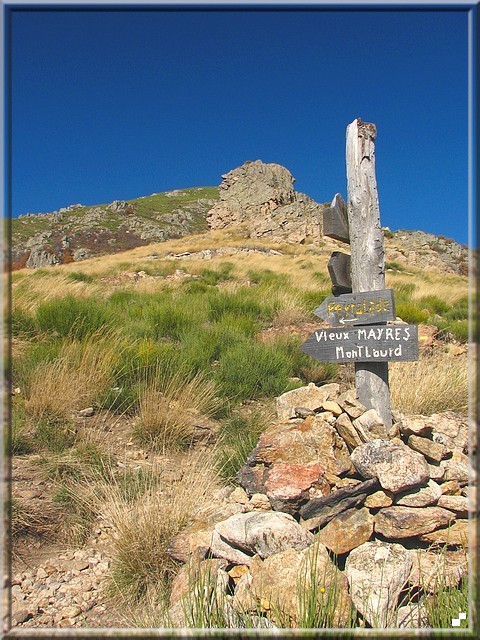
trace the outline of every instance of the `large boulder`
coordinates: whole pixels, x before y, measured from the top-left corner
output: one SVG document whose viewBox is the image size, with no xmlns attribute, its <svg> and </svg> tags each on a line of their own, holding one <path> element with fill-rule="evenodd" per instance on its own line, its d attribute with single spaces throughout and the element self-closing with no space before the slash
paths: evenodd
<svg viewBox="0 0 480 640">
<path fill-rule="evenodd" d="M 399 544 L 394 544 L 381 541 L 367 542 L 352 550 L 346 560 L 345 573 L 349 583 L 351 597 L 356 608 L 373 628 L 385 628 L 395 626 L 395 613 L 400 592 L 407 581 L 411 571 L 413 561 L 411 552 Z"/>
<path fill-rule="evenodd" d="M 364 478 L 377 477 L 383 489 L 396 493 L 414 487 L 424 484 L 429 478 L 429 468 L 427 462 L 421 454 L 413 451 L 399 440 L 391 441 L 380 439 L 376 439 L 359 446 L 352 452 L 351 459 L 357 470 Z"/>
<path fill-rule="evenodd" d="M 265 493 L 273 508 L 294 514 L 309 498 L 330 494 L 330 486 L 324 475 L 329 474 L 338 478 L 354 471 L 347 446 L 335 429 L 319 415 L 309 416 L 303 421 L 275 423 L 262 433 L 257 446 L 250 454 L 238 475 L 239 483 L 250 496 L 256 493 Z"/>
<path fill-rule="evenodd" d="M 256 556 L 250 565 L 250 575 L 236 592 L 234 598 L 235 605 L 254 609 L 259 608 L 277 622 L 297 627 L 300 618 L 316 604 L 316 610 L 330 613 L 331 619 L 325 621 L 330 626 L 344 626 L 350 617 L 352 607 L 346 578 L 332 562 L 326 549 L 322 544 L 316 543 L 307 549 L 299 550 L 290 548 L 272 555 L 263 560 Z M 332 602 L 333 597 L 336 605 L 328 610 L 328 602 Z"/>
<path fill-rule="evenodd" d="M 250 236 L 257 238 L 276 238 L 302 244 L 307 238 L 318 240 L 322 237 L 324 207 L 314 201 L 307 195 L 298 193 L 293 188 L 294 179 L 289 171 L 283 166 L 273 163 L 266 164 L 258 160 L 254 162 L 247 161 L 241 166 L 222 175 L 223 180 L 219 187 L 220 199 L 209 211 L 207 221 L 210 227 L 216 229 L 235 224 L 246 223 Z"/>
<path fill-rule="evenodd" d="M 216 524 L 211 549 L 213 555 L 229 560 L 238 564 L 250 565 L 254 554 L 264 558 L 289 548 L 300 550 L 309 547 L 313 542 L 313 535 L 296 522 L 294 518 L 288 514 L 280 512 L 250 512 L 235 515 L 222 522 Z"/>
</svg>

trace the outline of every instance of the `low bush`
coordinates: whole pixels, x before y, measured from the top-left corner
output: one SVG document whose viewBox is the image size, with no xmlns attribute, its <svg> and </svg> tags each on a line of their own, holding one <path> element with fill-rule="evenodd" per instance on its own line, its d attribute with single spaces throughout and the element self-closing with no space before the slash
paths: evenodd
<svg viewBox="0 0 480 640">
<path fill-rule="evenodd" d="M 396 310 L 396 315 L 401 318 L 405 322 L 415 324 L 427 324 L 429 321 L 429 313 L 417 305 L 419 304 L 415 302 L 397 302 L 395 306 Z"/>
<path fill-rule="evenodd" d="M 222 395 L 238 402 L 248 399 L 253 399 L 265 396 L 279 395 L 287 389 L 291 373 L 292 361 L 288 355 L 279 351 L 275 346 L 256 343 L 245 342 L 234 345 L 226 350 L 220 357 L 214 374 Z"/>
<path fill-rule="evenodd" d="M 53 333 L 58 336 L 81 339 L 94 333 L 109 323 L 110 319 L 104 304 L 96 298 L 79 298 L 72 295 L 68 295 L 62 298 L 57 298 L 39 304 L 36 310 L 35 320 L 38 330 L 48 333 Z"/>
</svg>

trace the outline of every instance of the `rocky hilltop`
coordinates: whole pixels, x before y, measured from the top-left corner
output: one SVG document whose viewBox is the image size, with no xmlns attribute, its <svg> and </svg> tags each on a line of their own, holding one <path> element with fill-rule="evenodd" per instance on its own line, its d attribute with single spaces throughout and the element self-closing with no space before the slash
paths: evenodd
<svg viewBox="0 0 480 640">
<path fill-rule="evenodd" d="M 307 238 L 314 242 L 322 238 L 324 206 L 316 202 L 308 196 L 295 191 L 293 186 L 295 179 L 285 167 L 274 163 L 266 164 L 259 160 L 253 162 L 248 162 L 222 176 L 223 180 L 219 188 L 220 199 L 210 211 L 207 220 L 211 228 L 222 228 L 235 224 L 245 223 L 250 237 L 288 240 L 293 243 L 303 243 Z"/>
<path fill-rule="evenodd" d="M 319 204 L 307 195 L 296 191 L 292 174 L 282 165 L 257 161 L 247 162 L 223 175 L 220 187 L 199 187 L 154 194 L 130 200 L 115 200 L 111 203 L 89 207 L 77 204 L 49 213 L 22 215 L 12 221 L 11 250 L 12 268 L 36 268 L 82 260 L 99 255 L 116 253 L 137 247 L 210 230 L 235 227 L 242 230 L 245 237 L 282 243 L 323 245 L 335 242 L 323 236 L 323 212 L 329 205 Z M 418 231 L 399 231 L 394 233 L 386 229 L 387 266 L 411 266 L 468 275 L 468 249 L 448 238 Z"/>
</svg>

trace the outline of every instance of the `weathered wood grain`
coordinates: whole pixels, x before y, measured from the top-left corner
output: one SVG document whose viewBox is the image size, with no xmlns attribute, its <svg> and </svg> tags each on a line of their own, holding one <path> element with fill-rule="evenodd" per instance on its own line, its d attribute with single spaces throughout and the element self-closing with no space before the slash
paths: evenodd
<svg viewBox="0 0 480 640">
<path fill-rule="evenodd" d="M 323 215 L 323 233 L 327 236 L 344 242 L 349 243 L 349 229 L 347 211 L 347 206 L 340 193 L 336 193 L 329 208 L 325 208 Z"/>
<path fill-rule="evenodd" d="M 370 123 L 362 123 L 361 119 L 355 119 L 347 128 L 346 140 L 347 198 L 347 210 L 352 258 L 351 270 L 353 292 L 359 292 L 385 289 L 385 261 L 384 238 L 380 223 L 380 214 L 375 169 L 375 142 L 377 133 L 375 125 Z M 380 416 L 388 430 L 392 423 L 389 386 L 388 381 L 388 366 L 387 362 L 375 363 L 370 362 L 366 364 L 357 363 L 355 376 L 357 393 L 360 401 L 368 408 L 374 408 Z"/>
<path fill-rule="evenodd" d="M 384 290 L 354 293 L 328 297 L 313 311 L 317 316 L 326 321 L 332 326 L 345 325 L 353 326 L 357 325 L 376 324 L 381 322 L 396 321 L 394 297 L 392 289 L 384 289 Z"/>
<path fill-rule="evenodd" d="M 354 363 L 370 363 L 394 361 L 414 361 L 418 359 L 418 327 L 414 325 L 387 325 L 383 324 L 358 327 L 342 327 L 319 329 L 312 334 L 300 347 L 303 351 L 320 362 Z"/>
</svg>

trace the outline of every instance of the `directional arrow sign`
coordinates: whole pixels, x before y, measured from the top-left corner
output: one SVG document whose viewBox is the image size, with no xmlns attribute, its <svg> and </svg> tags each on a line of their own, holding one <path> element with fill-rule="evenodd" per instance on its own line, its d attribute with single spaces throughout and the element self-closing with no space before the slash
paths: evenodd
<svg viewBox="0 0 480 640">
<path fill-rule="evenodd" d="M 344 326 L 367 325 L 396 320 L 393 290 L 389 289 L 375 291 L 361 292 L 328 297 L 313 311 L 316 315 L 333 326 Z"/>
<path fill-rule="evenodd" d="M 340 363 L 357 362 L 418 361 L 418 327 L 414 325 L 373 325 L 361 327 L 355 327 L 319 329 L 312 334 L 300 347 L 303 351 L 320 362 L 336 362 Z"/>
</svg>

